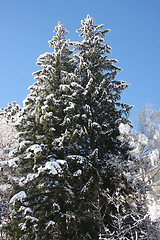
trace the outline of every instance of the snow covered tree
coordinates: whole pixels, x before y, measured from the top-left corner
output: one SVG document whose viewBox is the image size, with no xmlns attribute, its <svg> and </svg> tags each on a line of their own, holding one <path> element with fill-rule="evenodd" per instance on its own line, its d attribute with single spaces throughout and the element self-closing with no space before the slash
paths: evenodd
<svg viewBox="0 0 160 240">
<path fill-rule="evenodd" d="M 136 198 L 134 199 L 135 194 L 132 194 L 132 198 L 130 197 L 127 199 L 130 201 L 132 200 L 132 204 L 130 208 L 125 208 L 124 205 L 124 199 L 121 193 L 120 194 L 120 189 L 117 189 L 111 196 L 107 191 L 104 193 L 109 203 L 109 204 L 114 206 L 116 210 L 114 213 L 111 212 L 112 223 L 113 231 L 109 231 L 111 230 L 106 226 L 104 226 L 104 230 L 105 230 L 103 234 L 100 234 L 99 240 L 126 240 L 145 239 L 149 239 L 147 233 L 146 229 L 144 227 L 144 223 L 147 219 L 147 215 L 144 215 L 139 212 L 137 208 L 137 203 L 133 200 L 136 200 Z"/>
<path fill-rule="evenodd" d="M 147 140 L 145 145 L 141 146 L 141 143 L 139 146 L 139 160 L 140 158 L 143 165 L 143 171 L 141 171 L 143 175 L 143 178 L 148 186 L 150 187 L 150 191 L 148 192 L 147 190 L 147 197 L 149 209 L 150 216 L 155 225 L 159 226 L 160 222 L 160 193 L 159 195 L 160 188 L 159 184 L 160 178 L 160 110 L 154 110 L 152 105 L 150 104 L 146 104 L 144 108 L 144 109 L 141 110 L 137 116 L 137 120 L 138 130 L 141 134 L 142 136 L 146 136 Z M 160 229 L 158 226 L 159 236 L 160 234 Z"/>
<path fill-rule="evenodd" d="M 72 52 L 69 48 L 70 42 L 64 38 L 67 32 L 59 22 L 55 29 L 56 35 L 49 43 L 54 49 L 53 53 L 46 53 L 40 56 L 37 63 L 43 69 L 34 73 L 36 81 L 30 88 L 30 93 L 24 101 L 24 106 L 22 110 L 17 124 L 19 145 L 16 154 L 18 167 L 14 168 L 14 175 L 13 179 L 14 183 L 12 194 L 9 201 L 10 205 L 10 221 L 8 225 L 8 231 L 10 235 L 16 239 L 22 238 L 39 239 L 61 239 L 61 233 L 66 227 L 62 228 L 65 216 L 63 208 L 64 194 L 61 188 L 61 166 L 66 162 L 58 159 L 64 159 L 63 141 L 66 130 L 65 125 L 67 122 L 64 109 L 70 105 L 68 94 L 70 90 L 68 83 L 71 84 L 74 74 L 73 75 L 74 66 L 73 61 L 70 56 Z M 59 212 L 58 202 L 61 202 L 61 208 Z"/>
<path fill-rule="evenodd" d="M 120 162 L 126 162 L 128 157 L 124 148 L 122 149 L 118 139 L 119 131 L 119 125 L 121 122 L 126 123 L 130 123 L 126 116 L 127 116 L 131 107 L 130 106 L 119 102 L 121 93 L 128 85 L 126 82 L 117 80 L 116 76 L 120 69 L 114 65 L 117 61 L 113 59 L 107 59 L 110 52 L 110 47 L 104 43 L 104 36 L 110 30 L 102 30 L 103 25 L 95 25 L 93 20 L 89 15 L 82 23 L 82 27 L 78 31 L 83 39 L 81 42 L 75 42 L 74 47 L 76 51 L 75 56 L 77 64 L 76 74 L 80 80 L 79 83 L 81 86 L 79 93 L 73 93 L 73 102 L 75 106 L 71 122 L 75 126 L 72 139 L 75 153 L 80 155 L 69 156 L 67 162 L 71 166 L 75 166 L 78 162 L 76 168 L 77 172 L 72 172 L 71 177 L 75 174 L 78 180 L 70 184 L 76 193 L 78 201 L 75 205 L 78 221 L 75 222 L 79 224 L 78 228 L 81 232 L 79 238 L 85 237 L 85 239 L 98 239 L 99 232 L 103 230 L 103 225 L 110 222 L 109 212 L 113 210 L 107 207 L 108 203 L 106 199 L 103 195 L 103 191 L 108 189 L 111 194 L 121 185 L 121 193 L 125 195 L 127 191 L 125 181 L 125 177 L 121 171 L 114 171 L 114 167 L 109 162 L 110 158 L 113 160 L 118 157 Z M 83 163 L 80 167 L 80 160 L 83 156 Z M 75 223 L 71 225 L 76 226 Z M 122 187 L 124 184 L 124 190 Z"/>
<path fill-rule="evenodd" d="M 121 196 L 123 208 L 129 213 L 131 206 L 128 199 L 133 192 L 131 184 L 127 180 L 127 163 L 130 157 L 128 153 L 129 147 L 127 142 L 124 147 L 119 138 L 120 134 L 119 124 L 130 124 L 128 117 L 131 106 L 120 102 L 122 91 L 129 86 L 126 82 L 117 80 L 116 75 L 121 69 L 115 66 L 116 60 L 107 58 L 111 48 L 104 41 L 104 37 L 109 30 L 102 30 L 103 25 L 95 25 L 91 17 L 87 16 L 79 30 L 82 41 L 72 43 L 64 37 L 67 32 L 59 22 L 55 30 L 56 34 L 49 43 L 54 49 L 52 53 L 46 53 L 40 56 L 37 63 L 42 69 L 34 73 L 36 82 L 30 88 L 30 93 L 25 100 L 17 125 L 19 145 L 15 154 L 16 161 L 14 165 L 12 192 L 9 198 L 9 223 L 6 229 L 11 237 L 15 239 L 48 239 L 67 240 L 92 239 L 98 240 L 101 234 L 105 233 L 106 227 L 111 233 L 115 232 L 113 215 L 119 214 L 116 205 L 111 203 L 105 192 L 111 196 L 116 194 L 117 190 Z M 132 226 L 135 220 L 128 215 L 127 220 Z M 70 50 L 72 45 L 75 51 Z M 131 236 L 129 231 L 127 237 Z"/>
<path fill-rule="evenodd" d="M 21 108 L 20 107 L 16 102 L 12 102 L 14 103 L 9 103 L 7 108 L 3 108 L 1 113 L 0 114 L 0 169 L 1 173 L 0 178 L 0 220 L 1 222 L 6 220 L 6 210 L 7 212 L 6 198 L 7 190 L 10 186 L 10 176 L 7 174 L 9 173 L 7 167 L 8 161 L 8 154 L 10 150 L 14 151 L 14 150 L 18 144 L 16 137 L 16 130 L 14 125 L 17 119 L 18 113 L 19 113 Z M 9 162 L 9 166 L 13 163 Z"/>
<path fill-rule="evenodd" d="M 128 163 L 128 164 L 132 177 L 130 175 L 130 180 L 137 193 L 137 198 L 141 207 L 146 215 L 150 216 L 150 220 L 146 218 L 146 223 L 148 235 L 151 239 L 156 239 L 155 234 L 156 229 L 153 229 L 153 226 L 158 225 L 160 217 L 159 206 L 159 196 L 158 192 L 159 186 L 159 180 L 160 168 L 159 164 L 160 148 L 160 127 L 159 123 L 160 115 L 160 111 L 154 111 L 151 106 L 147 105 L 143 108 L 137 116 L 138 131 L 131 129 L 128 125 L 120 124 L 121 139 L 123 143 L 127 141 L 132 148 L 131 154 L 134 158 L 134 161 Z M 154 238 L 153 235 L 153 230 L 154 231 Z M 159 231 L 159 229 L 156 230 Z"/>
</svg>

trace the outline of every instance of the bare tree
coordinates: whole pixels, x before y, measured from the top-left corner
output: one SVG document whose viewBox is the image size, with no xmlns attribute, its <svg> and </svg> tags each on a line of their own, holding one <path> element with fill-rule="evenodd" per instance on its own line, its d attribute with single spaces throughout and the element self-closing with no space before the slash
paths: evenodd
<svg viewBox="0 0 160 240">
<path fill-rule="evenodd" d="M 8 162 L 7 160 L 9 155 L 11 156 L 14 151 L 15 153 L 17 144 L 16 133 L 15 123 L 16 123 L 18 115 L 18 113 L 20 110 L 20 106 L 14 102 L 13 103 L 9 103 L 7 108 L 3 108 L 1 113 L 0 114 L 0 173 L 1 171 L 0 178 L 0 221 L 1 223 L 5 221 L 6 219 L 7 209 L 6 198 L 7 192 L 10 186 L 8 172 L 7 170 Z"/>
<path fill-rule="evenodd" d="M 129 161 L 128 164 L 133 177 L 135 178 L 131 178 L 135 189 L 137 192 L 139 200 L 143 209 L 146 214 L 149 214 L 151 221 L 151 225 L 146 221 L 148 232 L 148 239 L 155 239 L 152 233 L 153 229 L 153 225 L 158 227 L 160 220 L 160 204 L 159 200 L 160 196 L 159 192 L 160 188 L 159 186 L 160 176 L 160 121 L 160 110 L 154 111 L 150 105 L 146 105 L 142 111 L 137 115 L 137 119 L 138 131 L 134 130 L 128 125 L 121 124 L 119 128 L 121 135 L 120 139 L 123 144 L 127 141 L 131 145 L 131 150 L 130 152 L 134 161 Z"/>
</svg>

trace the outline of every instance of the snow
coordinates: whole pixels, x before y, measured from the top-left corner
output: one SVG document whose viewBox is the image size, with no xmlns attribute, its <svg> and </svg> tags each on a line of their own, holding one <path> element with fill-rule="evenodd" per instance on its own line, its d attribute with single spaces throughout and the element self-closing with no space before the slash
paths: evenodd
<svg viewBox="0 0 160 240">
<path fill-rule="evenodd" d="M 21 206 L 18 211 L 19 212 L 23 211 L 24 215 L 26 215 L 28 213 L 32 213 L 33 212 L 31 208 L 27 207 Z"/>
<path fill-rule="evenodd" d="M 98 123 L 94 122 L 92 123 L 92 127 L 98 130 L 101 130 L 101 127 Z"/>
<path fill-rule="evenodd" d="M 79 134 L 81 136 L 85 135 L 87 132 L 86 128 L 85 127 L 83 128 L 81 127 Z"/>
<path fill-rule="evenodd" d="M 3 161 L 0 162 L 0 164 L 2 167 L 6 165 L 10 166 L 8 167 L 13 167 L 14 168 L 18 167 L 19 158 L 17 157 L 9 160 Z"/>
<path fill-rule="evenodd" d="M 49 221 L 48 223 L 47 221 L 46 228 L 47 230 L 48 228 L 49 227 L 55 225 L 55 222 L 53 221 Z"/>
<path fill-rule="evenodd" d="M 29 215 L 28 215 L 24 218 L 31 221 L 32 222 L 36 222 L 40 221 L 36 218 Z"/>
<path fill-rule="evenodd" d="M 74 177 L 80 176 L 82 173 L 82 171 L 80 169 L 75 172 L 73 174 Z"/>
<path fill-rule="evenodd" d="M 59 160 L 61 159 L 57 160 L 56 161 L 56 162 L 62 165 L 66 164 L 66 161 L 64 160 Z"/>
<path fill-rule="evenodd" d="M 87 119 L 87 115 L 86 114 L 82 114 L 82 119 L 85 119 L 83 120 Z"/>
<path fill-rule="evenodd" d="M 31 143 L 32 142 L 28 141 L 22 140 L 24 141 L 21 141 L 19 145 L 19 149 L 21 150 Z"/>
<path fill-rule="evenodd" d="M 71 120 L 69 119 L 71 118 L 65 117 L 63 122 L 62 125 L 65 125 L 66 123 L 70 123 Z"/>
<path fill-rule="evenodd" d="M 54 139 L 55 140 L 51 143 L 54 145 L 58 145 L 59 147 L 63 146 L 64 137 L 65 136 Z"/>
<path fill-rule="evenodd" d="M 7 162 L 9 166 L 9 167 L 13 167 L 14 168 L 18 167 L 19 158 L 17 157 L 12 159 L 11 159 L 7 161 Z"/>
<path fill-rule="evenodd" d="M 41 172 L 48 171 L 49 171 L 50 174 L 56 175 L 62 172 L 62 169 L 60 165 L 59 166 L 59 162 L 55 161 L 53 162 L 46 162 L 45 166 L 43 168 L 42 166 L 38 168 L 38 176 Z"/>
<path fill-rule="evenodd" d="M 11 187 L 11 185 L 9 184 L 2 184 L 4 185 L 0 185 L 0 190 L 5 191 Z"/>
<path fill-rule="evenodd" d="M 13 157 L 17 152 L 17 148 L 13 149 L 9 152 L 9 157 Z"/>
<path fill-rule="evenodd" d="M 0 164 L 0 170 L 2 166 L 3 169 L 3 166 L 6 166 L 8 162 L 9 161 L 4 160 L 6 161 L 1 161 Z"/>
<path fill-rule="evenodd" d="M 34 153 L 35 154 L 36 154 L 42 151 L 42 149 L 40 145 L 36 144 L 32 145 L 30 148 Z"/>
<path fill-rule="evenodd" d="M 32 153 L 30 152 L 31 153 L 27 153 L 26 158 L 29 159 L 32 157 Z"/>
<path fill-rule="evenodd" d="M 26 149 L 26 151 L 28 154 L 27 153 L 27 158 L 30 158 L 31 154 L 30 151 L 32 151 L 36 156 L 36 154 L 41 152 L 42 151 L 42 147 L 38 144 L 34 144 L 32 145 Z"/>
<path fill-rule="evenodd" d="M 24 198 L 25 200 L 26 196 L 26 193 L 24 191 L 20 191 L 20 192 L 16 194 L 11 198 L 9 203 L 11 204 L 15 204 L 16 201 L 18 201 L 22 202 Z"/>
<path fill-rule="evenodd" d="M 93 82 L 93 78 L 90 78 L 90 79 L 87 85 L 86 86 L 86 90 L 90 90 L 89 89 L 91 86 Z"/>
<path fill-rule="evenodd" d="M 72 160 L 77 160 L 77 163 L 83 164 L 83 162 L 84 162 L 86 158 L 80 155 L 69 155 L 68 154 L 67 159 Z"/>
<path fill-rule="evenodd" d="M 75 108 L 75 104 L 71 102 L 69 102 L 69 107 L 65 108 L 64 111 L 65 112 L 72 110 Z"/>
<path fill-rule="evenodd" d="M 159 153 L 158 149 L 153 150 L 149 155 L 150 155 L 150 158 L 152 166 L 155 166 L 157 163 L 157 159 L 159 159 Z"/>
<path fill-rule="evenodd" d="M 88 128 L 91 129 L 92 125 L 92 120 L 90 119 L 88 119 Z"/>
<path fill-rule="evenodd" d="M 53 203 L 53 208 L 54 212 L 59 212 L 60 211 L 60 207 L 57 203 Z"/>
<path fill-rule="evenodd" d="M 90 107 L 87 103 L 84 107 L 84 108 L 86 111 L 86 113 L 90 113 L 88 114 L 92 115 L 91 112 Z"/>
<path fill-rule="evenodd" d="M 52 100 L 54 98 L 54 94 L 53 93 L 49 94 L 46 98 L 48 100 Z"/>
<path fill-rule="evenodd" d="M 79 89 L 83 89 L 83 87 L 79 84 L 75 82 L 73 82 L 72 81 L 71 86 L 76 88 Z"/>
<path fill-rule="evenodd" d="M 86 192 L 87 191 L 89 186 L 92 182 L 93 181 L 93 177 L 91 177 L 86 184 L 82 187 L 81 192 L 82 193 Z"/>
<path fill-rule="evenodd" d="M 64 187 L 64 188 L 70 195 L 70 196 L 74 197 L 74 193 L 71 189 L 73 188 L 69 185 L 68 187 Z"/>
<path fill-rule="evenodd" d="M 70 89 L 69 85 L 63 84 L 61 84 L 60 87 L 61 90 L 65 92 L 71 91 L 70 90 Z"/>
<path fill-rule="evenodd" d="M 144 145 L 144 146 L 148 144 L 148 138 L 143 134 L 139 134 L 138 138 L 138 142 L 142 145 Z"/>
<path fill-rule="evenodd" d="M 45 105 L 41 107 L 42 113 L 45 113 L 47 108 L 48 108 L 48 105 Z"/>
<path fill-rule="evenodd" d="M 32 181 L 36 176 L 37 175 L 33 173 L 29 173 L 31 174 L 28 174 L 25 182 Z"/>
<path fill-rule="evenodd" d="M 28 102 L 31 100 L 33 103 L 35 101 L 35 97 L 33 96 L 30 95 L 32 94 L 28 94 L 27 98 L 23 100 L 23 106 L 26 107 Z"/>
<path fill-rule="evenodd" d="M 48 117 L 52 117 L 53 115 L 53 113 L 51 112 L 46 112 L 46 116 Z"/>
<path fill-rule="evenodd" d="M 131 127 L 127 124 L 125 124 L 121 123 L 119 126 L 119 130 L 121 134 L 129 134 L 130 128 Z"/>
<path fill-rule="evenodd" d="M 22 231 L 26 229 L 27 227 L 26 228 L 26 223 L 21 223 L 18 225 Z"/>
<path fill-rule="evenodd" d="M 152 204 L 149 205 L 149 213 L 151 220 L 151 221 L 155 222 L 156 221 L 160 218 L 160 205 L 155 201 L 153 201 Z"/>
<path fill-rule="evenodd" d="M 89 156 L 90 160 L 91 159 L 96 156 L 97 157 L 98 157 L 98 153 L 99 151 L 97 147 L 95 150 L 94 148 L 94 150 Z"/>
<path fill-rule="evenodd" d="M 159 141 L 160 137 L 160 129 L 156 130 L 153 137 L 153 138 L 155 141 Z M 160 128 L 160 126 L 158 127 Z"/>
<path fill-rule="evenodd" d="M 46 162 L 45 166 L 42 166 L 38 168 L 38 173 L 32 173 L 28 174 L 26 178 L 22 177 L 19 181 L 19 186 L 23 186 L 27 183 L 34 180 L 36 178 L 40 175 L 40 173 L 44 172 L 45 171 L 49 171 L 50 174 L 56 175 L 62 173 L 62 169 L 61 166 L 67 163 L 66 162 L 65 160 L 60 160 L 60 159 L 55 161 Z"/>
<path fill-rule="evenodd" d="M 25 207 L 24 214 L 26 215 L 28 213 L 32 213 L 32 209 L 28 207 L 26 209 Z"/>
</svg>

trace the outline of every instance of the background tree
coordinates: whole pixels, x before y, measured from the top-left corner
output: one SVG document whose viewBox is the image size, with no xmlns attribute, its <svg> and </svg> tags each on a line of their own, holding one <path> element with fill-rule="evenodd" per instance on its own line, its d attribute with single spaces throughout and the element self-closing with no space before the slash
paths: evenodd
<svg viewBox="0 0 160 240">
<path fill-rule="evenodd" d="M 135 199 L 136 193 L 132 194 L 132 199 L 130 195 L 127 200 L 130 201 L 130 205 L 131 207 L 129 209 L 124 207 L 124 199 L 120 192 L 120 189 L 116 189 L 118 190 L 110 196 L 107 191 L 104 193 L 109 203 L 109 204 L 114 206 L 116 210 L 113 214 L 111 211 L 111 215 L 113 231 L 110 231 L 110 229 L 107 225 L 105 226 L 104 227 L 104 233 L 100 234 L 99 240 L 131 240 L 146 239 L 150 239 L 152 238 L 148 238 L 148 234 L 144 225 L 145 220 L 148 218 L 147 215 L 142 215 L 137 207 L 138 205 L 136 201 L 135 203 L 136 197 Z M 155 234 L 154 236 L 155 236 L 154 240 L 157 239 Z"/>
<path fill-rule="evenodd" d="M 159 211 L 159 179 L 160 169 L 159 162 L 160 150 L 159 146 L 160 142 L 160 127 L 159 123 L 160 115 L 160 111 L 154 111 L 150 105 L 146 105 L 143 110 L 141 110 L 137 117 L 138 133 L 136 130 L 132 129 L 127 125 L 120 124 L 121 139 L 123 142 L 127 141 L 133 149 L 132 149 L 131 153 L 135 160 L 133 162 L 129 162 L 130 171 L 134 177 L 133 181 L 133 185 L 137 192 L 140 205 L 142 210 L 143 208 L 145 213 L 150 215 L 151 221 L 154 223 L 150 225 L 149 220 L 146 224 L 148 229 L 148 234 L 153 240 L 155 237 L 155 231 L 153 236 L 152 234 L 153 228 L 156 224 L 159 225 L 160 214 Z"/>
<path fill-rule="evenodd" d="M 6 197 L 7 191 L 10 186 L 10 176 L 8 171 L 6 168 L 8 157 L 8 153 L 10 152 L 10 157 L 18 144 L 16 137 L 15 121 L 16 122 L 17 121 L 18 113 L 19 113 L 21 108 L 20 107 L 16 102 L 12 102 L 14 103 L 9 103 L 7 108 L 3 108 L 1 113 L 0 114 L 0 172 L 1 170 L 0 179 L 0 221 L 5 223 L 6 219 L 7 210 Z M 9 164 L 11 166 L 13 162 L 10 161 Z"/>
<path fill-rule="evenodd" d="M 144 170 L 144 177 L 151 188 L 148 198 L 149 198 L 149 211 L 152 221 L 156 223 L 157 221 L 157 226 L 159 226 L 160 222 L 160 187 L 159 183 L 160 179 L 160 110 L 154 110 L 152 105 L 150 104 L 146 104 L 144 108 L 136 115 L 137 119 L 138 131 L 142 134 L 144 134 L 147 138 L 147 144 L 143 147 L 142 147 L 140 151 L 141 153 L 141 157 L 145 163 Z M 160 236 L 160 231 L 159 227 L 158 228 L 159 234 Z"/>
</svg>

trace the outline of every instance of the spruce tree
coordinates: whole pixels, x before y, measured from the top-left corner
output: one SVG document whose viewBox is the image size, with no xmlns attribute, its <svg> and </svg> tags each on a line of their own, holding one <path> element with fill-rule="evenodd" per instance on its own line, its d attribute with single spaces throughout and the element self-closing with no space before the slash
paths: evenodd
<svg viewBox="0 0 160 240">
<path fill-rule="evenodd" d="M 74 218 L 70 220 L 70 224 L 68 228 L 71 232 L 70 239 L 93 239 L 98 239 L 99 234 L 104 231 L 104 226 L 108 224 L 112 229 L 111 224 L 110 212 L 116 210 L 108 203 L 104 193 L 107 189 L 111 195 L 115 192 L 117 188 L 121 188 L 121 195 L 127 196 L 127 183 L 124 175 L 124 171 L 115 164 L 125 164 L 128 158 L 127 149 L 122 148 L 119 139 L 119 123 L 130 123 L 127 117 L 131 106 L 119 102 L 121 93 L 128 85 L 126 82 L 117 80 L 116 76 L 120 69 L 114 65 L 117 61 L 113 59 L 108 59 L 107 55 L 111 52 L 108 44 L 103 43 L 104 37 L 108 30 L 102 30 L 103 25 L 95 25 L 93 19 L 88 15 L 84 22 L 82 20 L 82 26 L 78 31 L 83 39 L 81 42 L 75 42 L 74 45 L 76 52 L 74 56 L 77 64 L 76 72 L 79 86 L 79 91 L 72 94 L 72 101 L 74 108 L 72 112 L 69 116 L 72 127 L 69 128 L 68 132 L 73 130 L 70 141 L 75 148 L 69 148 L 69 156 L 67 156 L 67 161 L 70 179 L 68 179 L 69 185 L 72 190 L 73 198 L 72 210 Z"/>
<path fill-rule="evenodd" d="M 82 41 L 72 43 L 64 38 L 67 32 L 60 23 L 55 29 L 56 35 L 49 43 L 54 49 L 52 53 L 46 53 L 40 56 L 37 63 L 42 69 L 34 73 L 36 81 L 30 88 L 30 93 L 24 102 L 24 107 L 20 115 L 17 125 L 19 141 L 19 146 L 16 153 L 17 161 L 17 166 L 14 170 L 13 187 L 9 202 L 10 208 L 10 220 L 7 227 L 9 235 L 17 239 L 55 239 L 60 240 L 99 239 L 100 234 L 105 233 L 106 227 L 112 233 L 114 233 L 112 214 L 116 215 L 116 207 L 106 198 L 106 192 L 111 196 L 118 191 L 124 201 L 121 205 L 129 211 L 131 206 L 126 199 L 132 192 L 132 188 L 126 177 L 129 145 L 122 146 L 119 138 L 119 124 L 129 123 L 128 116 L 131 106 L 120 102 L 122 91 L 129 86 L 126 82 L 117 80 L 116 76 L 121 69 L 114 64 L 118 61 L 107 57 L 111 49 L 104 41 L 104 37 L 109 30 L 102 30 L 103 25 L 95 25 L 92 17 L 87 16 L 79 30 Z M 131 224 L 135 221 L 129 217 L 125 220 Z M 70 50 L 72 45 L 75 51 Z"/>
<path fill-rule="evenodd" d="M 45 53 L 39 57 L 37 63 L 42 69 L 34 73 L 36 81 L 30 88 L 30 93 L 24 101 L 24 107 L 21 112 L 17 125 L 19 144 L 16 154 L 18 161 L 18 168 L 14 169 L 14 181 L 12 193 L 10 200 L 10 221 L 7 227 L 9 235 L 17 239 L 23 238 L 24 239 L 61 239 L 61 233 L 65 227 L 62 228 L 65 217 L 63 203 L 64 194 L 61 188 L 62 169 L 61 168 L 65 163 L 64 159 L 63 138 L 66 131 L 65 122 L 67 122 L 64 109 L 70 104 L 68 94 L 70 90 L 69 86 L 71 79 L 75 79 L 73 74 L 74 66 L 71 56 L 72 52 L 69 48 L 70 42 L 64 38 L 67 32 L 59 22 L 55 29 L 56 35 L 49 43 L 55 50 L 51 53 Z M 59 203 L 62 205 L 60 210 Z"/>
</svg>

